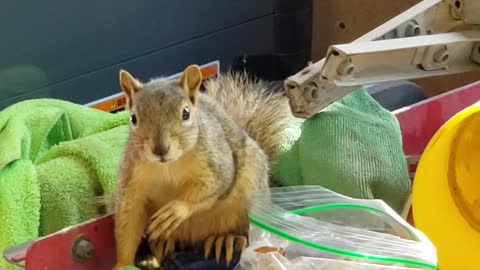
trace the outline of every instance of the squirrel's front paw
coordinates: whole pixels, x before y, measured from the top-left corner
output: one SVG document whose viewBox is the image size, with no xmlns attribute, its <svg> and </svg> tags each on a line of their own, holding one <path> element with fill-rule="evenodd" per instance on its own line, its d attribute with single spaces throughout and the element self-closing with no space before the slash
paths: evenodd
<svg viewBox="0 0 480 270">
<path fill-rule="evenodd" d="M 152 216 L 150 220 L 150 224 L 147 230 L 147 234 L 149 238 L 149 242 L 155 241 L 160 238 L 167 239 L 175 229 L 185 220 L 189 217 L 190 213 L 188 205 L 186 202 L 174 200 L 167 204 L 159 210 Z"/>
</svg>

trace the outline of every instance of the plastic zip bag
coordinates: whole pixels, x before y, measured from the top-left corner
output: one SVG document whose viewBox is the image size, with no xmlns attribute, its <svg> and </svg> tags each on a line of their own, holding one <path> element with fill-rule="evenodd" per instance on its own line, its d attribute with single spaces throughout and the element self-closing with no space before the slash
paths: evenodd
<svg viewBox="0 0 480 270">
<path fill-rule="evenodd" d="M 420 268 L 414 268 L 390 265 L 383 265 L 359 262 L 342 260 L 310 257 L 299 257 L 291 259 L 290 260 L 278 253 L 270 253 L 264 254 L 253 252 L 249 250 L 244 254 L 245 258 L 236 266 L 235 270 L 241 269 L 258 270 L 276 270 L 280 269 L 291 270 L 365 270 L 411 270 L 422 269 Z"/>
<path fill-rule="evenodd" d="M 425 235 L 410 225 L 381 200 L 363 200 L 350 198 L 318 186 L 271 187 L 269 194 L 259 193 L 252 195 L 249 216 L 251 226 L 249 239 L 250 243 L 249 248 L 244 252 L 236 270 L 245 269 L 365 269 L 371 270 L 388 269 L 436 269 L 437 261 L 436 249 Z M 254 251 L 262 247 L 281 248 L 286 251 L 286 257 L 275 254 L 263 254 Z M 257 268 L 260 263 L 265 268 Z"/>
</svg>

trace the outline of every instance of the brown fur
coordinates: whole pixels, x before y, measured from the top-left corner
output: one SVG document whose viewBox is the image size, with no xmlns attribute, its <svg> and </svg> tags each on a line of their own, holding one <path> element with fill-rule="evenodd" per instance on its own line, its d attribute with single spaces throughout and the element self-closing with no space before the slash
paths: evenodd
<svg viewBox="0 0 480 270">
<path fill-rule="evenodd" d="M 132 265 L 139 242 L 146 230 L 153 252 L 159 260 L 158 244 L 171 240 L 188 244 L 194 244 L 211 236 L 233 235 L 248 236 L 247 195 L 255 191 L 268 191 L 269 158 L 276 154 L 280 143 L 273 134 L 278 134 L 287 123 L 288 116 L 286 98 L 281 94 L 268 94 L 265 83 L 248 81 L 244 75 L 229 75 L 209 82 L 206 87 L 208 95 L 199 93 L 201 74 L 197 66 L 189 66 L 178 81 L 174 82 L 161 79 L 155 79 L 145 84 L 138 82 L 126 71 L 120 72 L 120 84 L 127 97 L 128 109 L 136 116 L 137 124 L 132 124 L 120 171 L 115 203 L 115 232 L 117 247 L 117 269 L 126 265 Z M 181 118 L 186 105 L 190 111 L 190 117 L 187 121 Z"/>
</svg>

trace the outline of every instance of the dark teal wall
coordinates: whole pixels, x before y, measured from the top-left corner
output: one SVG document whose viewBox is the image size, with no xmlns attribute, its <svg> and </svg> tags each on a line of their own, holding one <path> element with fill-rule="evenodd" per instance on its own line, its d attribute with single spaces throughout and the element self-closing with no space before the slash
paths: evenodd
<svg viewBox="0 0 480 270">
<path fill-rule="evenodd" d="M 14 102 L 29 98 L 48 97 L 59 98 L 81 103 L 86 103 L 118 92 L 117 73 L 120 68 L 126 68 L 142 79 L 179 72 L 187 65 L 193 63 L 201 64 L 214 60 L 221 60 L 222 67 L 228 68 L 235 59 L 244 54 L 260 55 L 273 53 L 275 49 L 275 14 L 278 0 L 150 0 L 134 1 L 119 0 L 81 1 L 47 0 L 42 1 L 4 0 L 0 9 L 0 109 Z"/>
</svg>

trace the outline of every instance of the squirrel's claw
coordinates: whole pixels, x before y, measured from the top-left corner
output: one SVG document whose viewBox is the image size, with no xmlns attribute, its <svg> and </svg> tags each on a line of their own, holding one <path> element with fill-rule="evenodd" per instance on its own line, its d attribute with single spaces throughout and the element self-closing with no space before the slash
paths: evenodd
<svg viewBox="0 0 480 270">
<path fill-rule="evenodd" d="M 164 258 L 174 253 L 175 249 L 176 241 L 172 238 L 167 238 L 166 240 L 164 239 L 157 241 L 155 241 L 149 242 L 150 248 L 154 256 L 158 262 L 160 264 L 161 264 Z"/>
<path fill-rule="evenodd" d="M 165 256 L 167 256 L 173 254 L 175 250 L 175 241 L 171 238 L 167 238 L 165 249 Z"/>
<path fill-rule="evenodd" d="M 242 252 L 245 250 L 248 244 L 248 239 L 244 236 L 236 236 L 235 246 L 235 250 Z"/>
<path fill-rule="evenodd" d="M 234 244 L 235 236 L 232 235 L 228 235 L 225 240 L 225 254 L 227 267 L 229 265 L 233 257 L 234 248 Z"/>
<path fill-rule="evenodd" d="M 218 236 L 215 242 L 215 255 L 217 264 L 219 263 L 221 255 L 224 242 L 224 236 Z"/>
<path fill-rule="evenodd" d="M 204 247 L 204 255 L 206 260 L 209 257 L 213 247 L 215 244 L 215 252 L 216 262 L 219 263 L 221 256 L 223 247 L 225 247 L 225 254 L 226 264 L 229 265 L 232 260 L 234 251 L 239 251 L 243 252 L 247 245 L 247 238 L 244 236 L 229 234 L 227 236 L 219 235 L 213 235 L 209 237 L 205 240 Z"/>
<path fill-rule="evenodd" d="M 156 242 L 158 241 L 149 242 L 150 244 L 150 248 L 154 256 L 157 260 L 159 264 L 161 264 L 163 260 L 165 253 L 164 255 L 165 247 L 165 240 L 159 240 L 161 241 Z"/>
<path fill-rule="evenodd" d="M 211 235 L 205 240 L 204 247 L 204 257 L 206 261 L 210 255 L 212 247 L 213 247 L 213 243 L 215 242 L 216 237 L 215 235 Z"/>
</svg>

